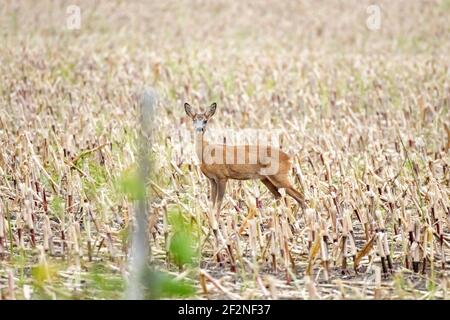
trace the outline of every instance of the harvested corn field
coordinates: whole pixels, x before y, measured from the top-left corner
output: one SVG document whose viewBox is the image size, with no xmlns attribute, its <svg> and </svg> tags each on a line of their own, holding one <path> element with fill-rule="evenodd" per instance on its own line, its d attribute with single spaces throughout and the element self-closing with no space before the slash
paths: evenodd
<svg viewBox="0 0 450 320">
<path fill-rule="evenodd" d="M 0 7 L 0 291 L 1 299 L 122 299 L 128 294 L 135 214 L 141 208 L 147 217 L 150 270 L 139 282 L 145 298 L 247 299 L 448 299 L 450 258 L 450 58 L 450 1 L 241 1 L 171 1 L 3 1 Z M 280 187 L 278 199 L 260 180 L 229 180 L 217 215 L 211 203 L 210 182 L 195 161 L 194 124 L 187 114 L 183 103 L 188 102 L 196 113 L 207 111 L 213 102 L 218 103 L 204 136 L 205 141 L 223 140 L 219 133 L 225 130 L 277 133 L 279 147 L 293 157 L 289 183 L 304 196 L 304 207 Z M 140 122 L 140 91 L 144 87 L 151 87 L 155 100 L 150 118 Z M 141 158 L 148 160 L 148 175 L 139 171 Z"/>
</svg>

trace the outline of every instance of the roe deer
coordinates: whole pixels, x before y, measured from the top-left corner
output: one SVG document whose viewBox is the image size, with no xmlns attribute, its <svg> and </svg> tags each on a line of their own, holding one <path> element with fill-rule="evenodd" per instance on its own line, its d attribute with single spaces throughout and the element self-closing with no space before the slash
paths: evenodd
<svg viewBox="0 0 450 320">
<path fill-rule="evenodd" d="M 195 149 L 200 162 L 200 168 L 202 172 L 210 181 L 212 206 L 216 211 L 216 217 L 218 218 L 228 179 L 246 180 L 253 179 L 259 179 L 270 191 L 277 199 L 282 196 L 277 189 L 284 188 L 287 193 L 297 201 L 304 210 L 305 207 L 304 196 L 292 186 L 288 179 L 288 175 L 292 165 L 292 158 L 287 154 L 279 149 L 268 146 L 252 145 L 233 146 L 225 145 L 211 145 L 204 139 L 204 135 L 208 121 L 215 113 L 217 105 L 214 102 L 205 113 L 194 113 L 191 106 L 186 102 L 184 106 L 186 114 L 192 119 L 195 132 Z M 250 159 L 254 159 L 252 163 L 248 163 Z"/>
</svg>

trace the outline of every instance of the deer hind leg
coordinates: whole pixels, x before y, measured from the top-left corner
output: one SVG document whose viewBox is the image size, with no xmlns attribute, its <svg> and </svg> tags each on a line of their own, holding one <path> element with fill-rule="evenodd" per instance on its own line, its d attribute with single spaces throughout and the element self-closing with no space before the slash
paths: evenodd
<svg viewBox="0 0 450 320">
<path fill-rule="evenodd" d="M 277 199 L 281 198 L 281 194 L 279 193 L 278 189 L 269 179 L 265 178 L 264 177 L 261 181 L 269 190 L 274 196 Z"/>
<path fill-rule="evenodd" d="M 226 189 L 227 179 L 219 179 L 221 180 L 217 180 L 217 193 L 215 206 L 216 208 L 216 218 L 219 219 L 221 206 L 222 204 L 223 198 L 225 194 Z"/>
<path fill-rule="evenodd" d="M 287 193 L 292 197 L 298 202 L 302 209 L 306 209 L 306 205 L 303 194 L 298 191 L 291 186 L 289 188 L 285 188 Z"/>
<path fill-rule="evenodd" d="M 215 208 L 215 204 L 217 199 L 217 184 L 215 180 L 213 179 L 209 179 L 210 183 L 210 201 L 212 202 L 212 206 L 213 210 Z"/>
<path fill-rule="evenodd" d="M 270 182 L 278 188 L 283 188 L 285 189 L 287 194 L 288 194 L 298 202 L 302 208 L 302 209 L 306 208 L 306 204 L 305 203 L 303 194 L 298 191 L 292 186 L 287 177 L 283 176 L 269 176 L 267 177 L 270 181 Z"/>
</svg>

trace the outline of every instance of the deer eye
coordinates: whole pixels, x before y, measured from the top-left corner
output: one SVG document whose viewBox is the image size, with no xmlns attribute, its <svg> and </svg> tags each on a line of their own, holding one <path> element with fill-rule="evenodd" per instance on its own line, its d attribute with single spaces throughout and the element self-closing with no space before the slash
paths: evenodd
<svg viewBox="0 0 450 320">
<path fill-rule="evenodd" d="M 203 124 L 206 124 L 207 122 L 207 120 L 203 120 Z"/>
</svg>

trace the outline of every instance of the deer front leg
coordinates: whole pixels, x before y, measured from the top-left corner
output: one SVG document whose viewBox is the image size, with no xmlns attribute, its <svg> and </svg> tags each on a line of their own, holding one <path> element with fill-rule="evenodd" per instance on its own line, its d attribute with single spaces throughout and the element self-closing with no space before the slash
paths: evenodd
<svg viewBox="0 0 450 320">
<path fill-rule="evenodd" d="M 215 185 L 215 189 L 216 193 L 215 197 L 214 206 L 215 212 L 211 212 L 210 218 L 214 236 L 216 241 L 216 252 L 220 245 L 220 242 L 224 240 L 221 234 L 218 224 L 220 214 L 220 210 L 222 202 L 225 192 L 227 180 L 225 178 L 220 180 L 215 180 L 211 185 L 211 186 Z M 222 256 L 220 252 L 217 252 L 217 261 L 221 263 L 222 261 Z"/>
<path fill-rule="evenodd" d="M 211 208 L 213 209 L 215 208 L 215 204 L 217 199 L 217 184 L 215 180 L 213 179 L 209 179 L 210 183 L 210 200 L 212 204 Z"/>
<path fill-rule="evenodd" d="M 217 180 L 217 197 L 215 205 L 216 211 L 216 217 L 218 221 L 220 216 L 220 211 L 224 195 L 225 195 L 227 180 L 228 179 L 219 179 L 221 180 Z"/>
</svg>

